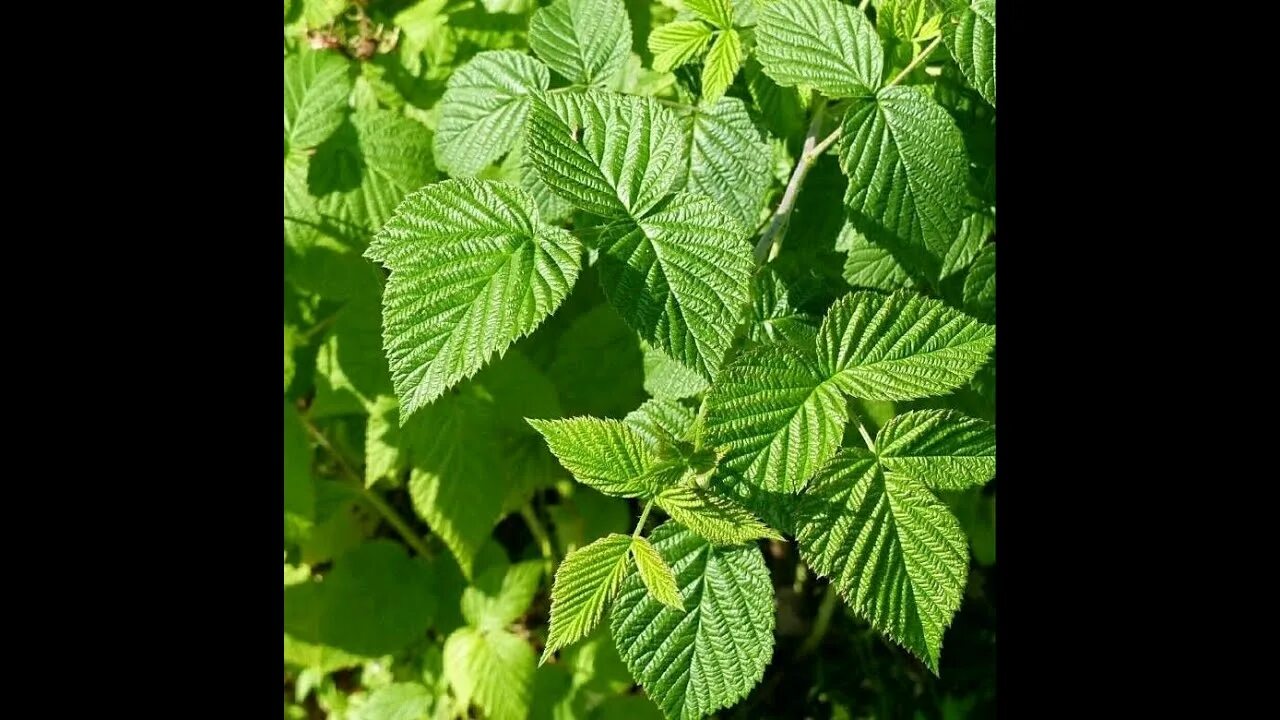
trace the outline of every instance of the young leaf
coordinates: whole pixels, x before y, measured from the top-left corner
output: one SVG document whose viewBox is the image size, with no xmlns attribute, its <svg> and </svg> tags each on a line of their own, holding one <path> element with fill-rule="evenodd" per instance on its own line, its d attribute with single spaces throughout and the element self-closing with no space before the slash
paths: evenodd
<svg viewBox="0 0 1280 720">
<path fill-rule="evenodd" d="M 733 27 L 734 21 L 734 8 L 731 0 L 685 0 L 684 4 L 694 15 L 722 29 L 729 29 Z"/>
<path fill-rule="evenodd" d="M 444 654 L 444 673 L 463 707 L 474 702 L 491 720 L 522 720 L 527 717 L 532 693 L 533 676 L 536 668 L 536 659 L 532 647 L 523 639 L 506 631 L 494 630 L 487 631 L 464 626 L 451 634 L 445 643 Z"/>
<path fill-rule="evenodd" d="M 646 346 L 643 359 L 644 365 L 644 389 L 654 397 L 660 399 L 677 400 L 693 396 L 706 391 L 710 385 L 704 378 L 668 356 L 659 350 Z"/>
<path fill-rule="evenodd" d="M 724 97 L 713 105 L 704 94 L 704 103 L 687 117 L 689 141 L 689 175 L 686 189 L 709 196 L 746 228 L 757 225 L 771 177 L 770 149 L 752 122 L 742 101 L 736 98 Z"/>
<path fill-rule="evenodd" d="M 338 53 L 308 51 L 284 58 L 284 73 L 285 83 L 284 136 L 287 150 L 304 150 L 318 145 L 337 129 L 347 112 L 347 100 L 352 88 L 351 68 L 349 63 Z"/>
<path fill-rule="evenodd" d="M 616 594 L 629 568 L 628 557 L 632 539 L 626 535 L 611 534 L 570 553 L 558 567 L 553 585 L 549 636 L 540 663 L 544 662 L 558 650 L 586 637 L 599 622 L 606 606 Z"/>
<path fill-rule="evenodd" d="M 968 166 L 962 137 L 951 116 L 920 88 L 897 86 L 882 90 L 874 97 L 856 98 L 844 118 L 840 163 L 850 181 L 844 199 L 854 225 L 873 241 L 884 244 L 883 237 L 906 244 L 903 250 L 928 277 L 938 277 L 942 260 L 956 236 L 964 219 Z"/>
<path fill-rule="evenodd" d="M 713 31 L 704 23 L 697 21 L 677 21 L 662 26 L 654 30 L 648 38 L 648 47 L 653 56 L 653 69 L 660 72 L 667 72 L 688 62 L 705 50 L 713 38 Z"/>
<path fill-rule="evenodd" d="M 721 466 L 739 474 L 754 487 L 777 492 L 797 492 L 814 472 L 833 456 L 840 443 L 847 418 L 846 403 L 834 383 L 827 382 L 813 358 L 789 345 L 769 344 L 740 355 L 722 371 L 708 396 L 706 424 L 707 444 L 724 452 Z"/>
<path fill-rule="evenodd" d="M 618 497 L 637 497 L 644 493 L 646 487 L 639 479 L 651 469 L 652 464 L 643 435 L 623 421 L 582 417 L 558 420 L 530 419 L 526 421 L 545 438 L 551 451 L 565 468 L 580 482 L 604 493 Z"/>
<path fill-rule="evenodd" d="M 980 322 L 931 298 L 905 291 L 884 295 L 869 291 L 858 291 L 840 298 L 830 309 L 819 332 L 818 353 L 821 375 L 848 395 L 867 400 L 906 400 L 943 394 L 965 384 L 987 360 L 995 341 L 995 327 Z"/>
<path fill-rule="evenodd" d="M 496 353 L 503 353 L 512 343 L 537 327 L 567 296 L 579 273 L 581 246 L 567 231 L 542 224 L 530 195 L 514 186 L 492 181 L 450 180 L 422 188 L 405 199 L 392 218 L 378 233 L 365 255 L 386 265 L 392 271 L 383 295 L 384 343 L 403 417 L 412 415 L 461 380 L 473 376 Z"/>
<path fill-rule="evenodd" d="M 995 472 L 996 439 L 994 426 L 986 421 L 965 416 L 953 410 L 927 410 L 910 412 L 894 417 L 879 430 L 875 443 L 880 464 L 886 469 L 921 481 L 936 490 L 959 490 L 986 483 Z"/>
<path fill-rule="evenodd" d="M 702 101 L 708 104 L 716 102 L 732 83 L 742 62 L 743 52 L 741 39 L 737 30 L 721 30 L 705 58 L 702 77 Z"/>
<path fill-rule="evenodd" d="M 684 606 L 676 582 L 674 572 L 648 540 L 642 537 L 634 537 L 631 543 L 631 551 L 641 578 L 652 597 L 667 606 L 682 610 Z"/>
<path fill-rule="evenodd" d="M 737 545 L 761 538 L 782 540 L 781 536 L 754 517 L 750 512 L 717 493 L 688 485 L 682 485 L 664 490 L 655 497 L 655 502 L 674 520 L 716 545 Z"/>
<path fill-rule="evenodd" d="M 696 419 L 693 411 L 674 401 L 654 399 L 646 402 L 624 418 L 624 422 L 638 432 L 651 447 L 665 443 L 670 444 L 688 439 Z"/>
<path fill-rule="evenodd" d="M 550 5 L 535 12 L 529 26 L 529 46 L 552 69 L 573 83 L 590 86 L 605 84 L 625 66 L 632 39 L 630 21 L 622 0 L 557 0 Z"/>
<path fill-rule="evenodd" d="M 535 560 L 513 564 L 499 563 L 478 574 L 474 583 L 463 591 L 461 605 L 463 617 L 471 626 L 483 629 L 501 629 L 516 620 L 527 611 L 539 587 L 542 576 L 542 562 Z"/>
<path fill-rule="evenodd" d="M 863 12 L 852 6 L 833 0 L 779 0 L 766 6 L 756 28 L 756 53 L 766 73 L 782 86 L 812 86 L 829 98 L 856 97 L 870 94 L 880 87 L 883 70 L 883 52 L 877 32 Z"/>
<path fill-rule="evenodd" d="M 520 137 L 528 115 L 532 95 L 547 89 L 551 80 L 546 66 L 524 53 L 508 50 L 498 50 L 479 53 L 449 78 L 447 88 L 440 102 L 440 117 L 434 141 L 435 157 L 442 168 L 455 177 L 473 176 L 512 148 Z"/>
<path fill-rule="evenodd" d="M 956 518 L 921 481 L 882 471 L 875 458 L 863 451 L 845 450 L 816 477 L 797 508 L 797 540 L 802 558 L 819 574 L 831 578 L 850 606 L 873 626 L 922 659 L 936 675 L 943 632 L 961 603 L 968 572 L 967 540 Z"/>
<path fill-rule="evenodd" d="M 943 23 L 943 41 L 961 69 L 965 77 L 994 108 L 996 104 L 996 21 L 995 0 L 956 0 Z"/>
<path fill-rule="evenodd" d="M 535 103 L 527 139 L 527 149 L 544 182 L 555 192 L 584 210 L 607 217 L 620 218 L 640 218 L 669 193 L 682 177 L 685 159 L 679 124 L 673 113 L 650 98 L 614 95 L 596 92 L 583 94 L 572 99 L 555 96 L 556 100 Z"/>
<path fill-rule="evenodd" d="M 771 581 L 759 549 L 753 546 L 716 548 L 689 530 L 670 522 L 657 527 L 649 536 L 653 546 L 673 570 L 686 610 L 669 607 L 652 597 L 639 576 L 628 577 L 610 612 L 610 626 L 618 651 L 632 674 L 669 719 L 694 720 L 731 705 L 746 696 L 760 680 L 774 648 L 774 607 Z"/>
</svg>

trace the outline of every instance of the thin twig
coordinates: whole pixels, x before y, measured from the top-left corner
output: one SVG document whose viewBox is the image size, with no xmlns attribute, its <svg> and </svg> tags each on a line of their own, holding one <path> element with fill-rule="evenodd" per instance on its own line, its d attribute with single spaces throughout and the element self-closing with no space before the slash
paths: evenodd
<svg viewBox="0 0 1280 720">
<path fill-rule="evenodd" d="M 813 116 L 805 138 L 802 150 L 781 200 L 755 249 L 755 257 L 757 264 L 764 264 L 775 258 L 800 189 L 817 156 L 813 151 L 818 144 L 817 136 L 820 131 L 825 112 L 825 99 L 819 94 L 815 93 L 812 100 Z"/>
<path fill-rule="evenodd" d="M 651 499 L 645 506 L 635 528 L 633 535 L 633 539 L 638 538 L 642 530 L 653 505 L 653 501 Z"/>
<path fill-rule="evenodd" d="M 804 657 L 817 649 L 829 628 L 838 597 L 835 586 L 828 584 L 820 604 L 815 623 L 811 631 L 797 651 L 797 657 Z"/>
<path fill-rule="evenodd" d="M 538 543 L 544 562 L 544 571 L 548 577 L 553 577 L 556 560 L 553 546 L 545 529 L 535 513 L 531 501 L 522 507 L 520 512 L 534 538 Z"/>
<path fill-rule="evenodd" d="M 935 48 L 939 45 L 942 39 L 940 34 L 927 48 L 918 55 L 890 82 L 886 86 L 886 88 L 895 86 L 922 62 L 926 58 L 930 55 Z"/>
</svg>

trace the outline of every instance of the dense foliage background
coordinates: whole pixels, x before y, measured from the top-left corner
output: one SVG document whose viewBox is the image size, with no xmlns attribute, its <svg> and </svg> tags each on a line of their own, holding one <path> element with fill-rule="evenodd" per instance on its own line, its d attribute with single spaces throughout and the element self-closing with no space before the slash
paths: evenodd
<svg viewBox="0 0 1280 720">
<path fill-rule="evenodd" d="M 535 663 L 547 636 L 552 571 L 567 553 L 609 533 L 631 534 L 643 505 L 575 484 L 524 417 L 625 417 L 651 398 L 678 398 L 694 411 L 707 382 L 645 343 L 604 296 L 596 265 L 587 263 L 566 301 L 530 336 L 403 423 L 383 343 L 383 268 L 362 253 L 407 193 L 451 175 L 505 180 L 531 189 L 546 220 L 583 232 L 600 231 L 599 222 L 530 186 L 523 146 L 458 149 L 436 135 L 466 133 L 456 118 L 442 122 L 442 100 L 451 78 L 481 51 L 527 49 L 537 0 L 287 0 L 285 4 L 285 717 L 438 718 L 466 717 L 661 718 L 661 712 L 634 682 L 602 623 L 590 637 L 540 667 Z M 968 214 L 942 269 L 923 274 L 899 248 L 869 239 L 846 220 L 842 202 L 848 183 L 834 151 L 818 157 L 805 178 L 786 232 L 757 281 L 753 319 L 738 345 L 816 324 L 836 299 L 855 288 L 911 288 L 989 322 L 994 320 L 995 110 L 940 42 L 940 4 L 928 0 L 863 3 L 885 46 L 885 75 L 926 87 L 962 132 L 968 168 Z M 945 637 L 939 676 L 856 616 L 829 585 L 799 561 L 794 543 L 760 540 L 776 596 L 776 645 L 763 680 L 722 718 L 955 718 L 992 716 L 995 702 L 995 480 L 978 489 L 939 493 L 959 519 L 970 542 L 971 564 L 963 603 Z M 661 40 L 664 26 L 697 22 L 680 0 L 624 0 L 631 48 L 608 82 L 609 90 L 658 98 L 675 109 L 732 113 L 731 132 L 699 134 L 696 122 L 686 126 L 690 144 L 730 142 L 722 157 L 707 152 L 698 184 L 761 237 L 801 158 L 814 113 L 805 92 L 773 83 L 755 57 L 754 17 L 767 2 L 734 1 L 734 22 L 697 31 L 742 44 L 729 69 L 717 68 L 713 39 L 681 57 Z M 945 397 L 894 403 L 849 401 L 872 434 L 890 418 L 912 408 L 954 408 L 976 418 L 995 420 L 994 359 L 966 386 Z M 446 661 L 446 642 L 497 616 L 508 649 L 495 666 Z"/>
</svg>

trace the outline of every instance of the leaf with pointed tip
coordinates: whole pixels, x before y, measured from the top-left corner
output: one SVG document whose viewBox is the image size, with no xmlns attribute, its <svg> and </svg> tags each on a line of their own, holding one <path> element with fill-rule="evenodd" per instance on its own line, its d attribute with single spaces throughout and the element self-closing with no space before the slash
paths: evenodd
<svg viewBox="0 0 1280 720">
<path fill-rule="evenodd" d="M 667 522 L 655 529 L 648 538 L 673 571 L 686 609 L 671 608 L 654 598 L 636 574 L 626 580 L 610 612 L 610 627 L 620 655 L 635 678 L 669 719 L 695 720 L 743 699 L 762 677 L 774 646 L 774 607 L 772 585 L 759 548 L 751 546 L 717 548 L 676 523 Z"/>
<path fill-rule="evenodd" d="M 974 212 L 963 220 L 956 238 L 952 243 L 943 260 L 941 272 L 941 277 L 945 278 L 966 269 L 980 253 L 987 240 L 995 231 L 995 218 L 987 212 Z"/>
<path fill-rule="evenodd" d="M 956 2 L 944 20 L 942 33 L 944 42 L 967 79 L 994 108 L 996 104 L 996 19 L 995 0 L 972 0 L 968 2 Z"/>
<path fill-rule="evenodd" d="M 287 150 L 301 151 L 318 145 L 337 129 L 347 112 L 347 100 L 352 88 L 351 65 L 338 53 L 305 51 L 299 54 L 287 56 L 284 60 L 285 91 L 284 136 Z"/>
<path fill-rule="evenodd" d="M 540 663 L 544 662 L 558 650 L 586 637 L 598 624 L 607 605 L 617 593 L 629 569 L 628 557 L 632 539 L 628 536 L 614 533 L 595 541 L 568 554 L 557 569 L 551 595 L 550 628 L 547 642 Z"/>
<path fill-rule="evenodd" d="M 655 398 L 677 400 L 693 396 L 706 391 L 709 387 L 707 380 L 657 349 L 646 347 L 644 354 L 644 389 Z"/>
<path fill-rule="evenodd" d="M 550 5 L 535 12 L 529 26 L 529 44 L 531 49 L 552 69 L 573 83 L 585 85 L 603 85 L 621 71 L 626 62 L 632 39 L 630 20 L 622 0 L 557 0 Z"/>
<path fill-rule="evenodd" d="M 685 0 L 683 5 L 696 16 L 722 29 L 728 29 L 734 26 L 734 7 L 731 0 Z"/>
<path fill-rule="evenodd" d="M 501 629 L 514 622 L 528 610 L 538 590 L 543 573 L 541 561 L 531 560 L 515 564 L 499 563 L 477 574 L 474 584 L 464 589 L 461 600 L 462 615 L 471 626 L 483 629 Z"/>
<path fill-rule="evenodd" d="M 834 455 L 840 443 L 847 418 L 846 403 L 835 384 L 827 381 L 814 358 L 787 344 L 769 344 L 748 351 L 739 356 L 722 371 L 707 398 L 706 436 L 708 445 L 724 453 L 719 466 L 741 475 L 751 486 L 775 492 L 798 492 L 809 477 Z"/>
<path fill-rule="evenodd" d="M 474 703 L 484 711 L 486 717 L 495 720 L 522 720 L 527 717 L 532 691 L 536 660 L 532 647 L 524 639 L 503 630 L 482 630 L 464 626 L 451 634 L 444 646 L 444 674 L 462 706 Z"/>
<path fill-rule="evenodd" d="M 704 23 L 697 21 L 675 21 L 655 29 L 648 38 L 648 48 L 654 57 L 652 65 L 655 71 L 666 72 L 683 65 L 699 55 L 707 48 L 713 38 L 713 31 Z"/>
<path fill-rule="evenodd" d="M 676 583 L 674 572 L 648 540 L 642 537 L 634 537 L 631 543 L 631 551 L 640 577 L 654 599 L 665 605 L 683 610 L 683 601 Z"/>
<path fill-rule="evenodd" d="M 841 230 L 841 239 L 847 238 L 847 257 L 843 270 L 843 277 L 853 289 L 869 288 L 888 292 L 913 286 L 910 273 L 905 269 L 888 249 L 871 241 L 851 224 L 847 223 Z"/>
<path fill-rule="evenodd" d="M 446 90 L 440 102 L 440 117 L 434 139 L 435 156 L 442 168 L 455 177 L 474 175 L 512 149 L 520 138 L 528 115 L 532 96 L 547 89 L 550 79 L 547 67 L 525 53 L 509 50 L 496 50 L 479 53 L 450 76 Z"/>
<path fill-rule="evenodd" d="M 741 38 L 736 30 L 722 30 L 718 34 L 704 61 L 702 80 L 702 101 L 709 104 L 715 102 L 722 97 L 725 91 L 732 83 L 742 63 L 743 51 Z"/>
<path fill-rule="evenodd" d="M 639 497 L 647 490 L 640 479 L 652 469 L 652 461 L 643 435 L 626 422 L 616 420 L 581 417 L 555 420 L 530 419 L 526 421 L 545 438 L 551 451 L 576 480 L 606 494 L 618 497 Z"/>
<path fill-rule="evenodd" d="M 962 135 L 951 116 L 919 87 L 894 86 L 880 91 L 876 96 L 855 99 L 844 118 L 840 152 L 841 166 L 850 180 L 844 200 L 854 226 L 872 241 L 887 247 L 894 242 L 902 248 L 894 254 L 931 278 L 937 278 L 943 261 L 964 220 L 968 166 Z"/>
<path fill-rule="evenodd" d="M 737 98 L 723 97 L 713 104 L 700 106 L 685 119 L 689 140 L 689 174 L 686 190 L 706 194 L 745 227 L 754 227 L 758 222 L 771 179 L 771 150 L 751 120 L 744 103 Z"/>
<path fill-rule="evenodd" d="M 665 443 L 669 444 L 679 441 L 687 440 L 696 419 L 693 411 L 674 401 L 654 399 L 646 402 L 624 418 L 624 422 L 638 432 L 651 447 Z"/>
<path fill-rule="evenodd" d="M 814 480 L 797 509 L 797 540 L 802 558 L 819 574 L 829 577 L 852 608 L 876 628 L 919 657 L 937 675 L 943 632 L 961 603 L 968 573 L 967 540 L 955 516 L 923 483 L 910 477 L 882 471 L 874 457 L 862 450 L 844 450 Z"/>
<path fill-rule="evenodd" d="M 963 293 L 965 310 L 977 317 L 989 322 L 994 322 L 995 318 L 996 271 L 995 244 L 986 244 L 978 255 L 965 278 Z"/>
<path fill-rule="evenodd" d="M 996 471 L 996 439 L 994 426 L 987 421 L 969 417 L 952 410 L 925 410 L 905 413 L 894 417 L 880 429 L 875 442 L 880 464 L 887 470 L 914 478 L 937 490 L 958 490 L 985 484 Z"/>
<path fill-rule="evenodd" d="M 689 485 L 682 485 L 664 490 L 655 497 L 655 502 L 674 520 L 716 545 L 737 545 L 761 538 L 782 540 L 781 536 L 761 522 L 748 511 L 725 497 L 714 492 Z"/>
<path fill-rule="evenodd" d="M 995 329 L 933 299 L 906 291 L 885 295 L 869 291 L 858 291 L 842 297 L 830 308 L 819 333 L 818 352 L 821 376 L 849 395 L 866 400 L 905 400 L 940 395 L 963 385 L 985 364 L 994 345 Z"/>
<path fill-rule="evenodd" d="M 829 98 L 856 97 L 872 93 L 880 87 L 883 70 L 883 52 L 877 32 L 864 13 L 855 7 L 832 0 L 779 0 L 768 5 L 760 16 L 756 31 L 756 54 L 768 75 L 781 85 L 814 87 Z"/>
<path fill-rule="evenodd" d="M 567 296 L 579 273 L 581 246 L 567 231 L 541 223 L 533 199 L 518 187 L 494 181 L 450 180 L 422 188 L 405 199 L 392 218 L 378 233 L 365 255 L 391 269 L 383 297 L 384 344 L 403 418 L 414 414 L 460 381 L 476 374 L 495 353 L 503 353 L 514 341 L 532 332 Z"/>
</svg>

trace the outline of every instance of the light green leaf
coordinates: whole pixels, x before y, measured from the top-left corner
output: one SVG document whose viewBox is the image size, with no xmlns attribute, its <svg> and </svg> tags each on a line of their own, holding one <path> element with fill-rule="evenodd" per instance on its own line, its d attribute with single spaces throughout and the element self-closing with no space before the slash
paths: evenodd
<svg viewBox="0 0 1280 720">
<path fill-rule="evenodd" d="M 685 7 L 698 17 L 722 29 L 732 28 L 734 23 L 734 8 L 731 0 L 684 0 Z"/>
<path fill-rule="evenodd" d="M 579 273 L 581 246 L 568 232 L 541 223 L 532 197 L 518 187 L 492 181 L 450 180 L 425 187 L 406 198 L 390 221 L 378 233 L 366 254 L 391 269 L 383 298 L 384 344 L 403 417 L 408 417 L 484 366 L 495 353 L 503 353 L 514 341 L 532 332 L 567 296 Z"/>
<path fill-rule="evenodd" d="M 331 331 L 318 349 L 315 370 L 316 393 L 310 411 L 311 417 L 320 418 L 338 415 L 367 413 L 378 396 L 392 393 L 392 385 L 386 359 L 382 349 L 381 315 L 378 295 L 371 291 L 361 293 L 346 303 L 338 312 Z"/>
<path fill-rule="evenodd" d="M 937 490 L 959 490 L 984 484 L 994 475 L 996 468 L 996 439 L 994 426 L 986 421 L 965 416 L 953 410 L 925 410 L 910 412 L 894 417 L 876 434 L 876 450 L 880 464 L 887 470 L 914 478 Z"/>
<path fill-rule="evenodd" d="M 754 265 L 745 230 L 706 196 L 680 192 L 634 223 L 625 221 L 611 225 L 600 237 L 599 276 L 606 295 L 623 319 L 648 342 L 706 378 L 714 377 L 722 362 L 749 301 L 749 285 Z"/>
<path fill-rule="evenodd" d="M 995 329 L 945 305 L 940 301 L 905 291 L 884 295 L 868 291 L 858 291 L 842 297 L 830 308 L 819 333 L 818 353 L 822 377 L 827 377 L 846 394 L 866 400 L 906 400 L 943 394 L 965 384 L 986 361 L 994 345 Z"/>
<path fill-rule="evenodd" d="M 558 567 L 553 586 L 550 625 L 548 639 L 540 662 L 544 662 L 558 650 L 586 637 L 600 621 L 606 606 L 616 594 L 629 569 L 628 552 L 631 546 L 631 537 L 619 534 L 610 535 L 570 553 Z"/>
<path fill-rule="evenodd" d="M 347 110 L 347 99 L 352 89 L 351 65 L 338 53 L 306 51 L 284 58 L 285 97 L 284 122 L 284 136 L 287 152 L 291 150 L 300 151 L 318 145 L 333 133 L 342 122 Z"/>
<path fill-rule="evenodd" d="M 991 322 L 995 320 L 996 271 L 995 246 L 992 242 L 984 246 L 973 263 L 965 279 L 963 291 L 964 303 L 966 311 L 981 319 Z"/>
<path fill-rule="evenodd" d="M 742 41 L 737 31 L 730 29 L 719 32 L 704 61 L 702 80 L 702 102 L 708 104 L 716 102 L 731 84 L 741 65 L 743 57 Z"/>
<path fill-rule="evenodd" d="M 650 470 L 652 464 L 643 435 L 622 421 L 580 417 L 556 420 L 529 419 L 528 423 L 544 437 L 551 451 L 565 468 L 580 482 L 604 493 L 618 497 L 639 497 L 645 490 L 645 486 L 639 479 Z"/>
<path fill-rule="evenodd" d="M 540 585 L 542 574 L 542 563 L 536 559 L 511 565 L 503 563 L 498 563 L 477 574 L 474 583 L 463 591 L 461 605 L 463 617 L 471 626 L 483 629 L 500 629 L 514 622 L 528 610 Z"/>
<path fill-rule="evenodd" d="M 984 246 L 987 240 L 995 231 L 995 217 L 987 212 L 974 212 L 963 220 L 959 231 L 943 260 L 940 276 L 944 278 L 964 270 L 972 263 Z"/>
<path fill-rule="evenodd" d="M 640 218 L 671 192 L 683 175 L 685 156 L 679 123 L 673 113 L 652 99 L 596 93 L 553 97 L 553 105 L 535 101 L 526 149 L 545 183 L 558 194 L 584 210 L 607 217 Z"/>
<path fill-rule="evenodd" d="M 684 606 L 676 582 L 674 572 L 648 540 L 642 537 L 634 537 L 631 542 L 631 552 L 642 581 L 654 599 L 665 605 L 682 610 Z"/>
<path fill-rule="evenodd" d="M 738 474 L 753 487 L 775 492 L 798 492 L 813 473 L 833 456 L 840 443 L 847 418 L 846 403 L 834 383 L 829 382 L 813 358 L 789 345 L 769 344 L 743 353 L 722 371 L 707 398 L 706 436 L 708 445 L 723 452 L 720 466 Z"/>
<path fill-rule="evenodd" d="M 755 227 L 758 222 L 771 179 L 770 148 L 752 122 L 742 101 L 736 98 L 724 97 L 710 105 L 704 96 L 704 104 L 685 118 L 689 140 L 689 174 L 686 189 L 709 196 L 745 227 Z"/>
<path fill-rule="evenodd" d="M 529 46 L 552 69 L 573 83 L 585 85 L 603 85 L 620 72 L 626 62 L 632 41 L 630 20 L 622 0 L 558 0 L 536 12 L 529 24 Z"/>
<path fill-rule="evenodd" d="M 318 198 L 316 205 L 323 223 L 358 247 L 363 247 L 369 235 L 386 221 L 406 194 L 435 178 L 436 174 L 431 155 L 431 133 L 425 126 L 396 113 L 382 109 L 352 112 L 349 124 L 344 124 L 327 140 L 318 147 L 308 169 L 308 191 Z"/>
<path fill-rule="evenodd" d="M 871 241 L 851 224 L 847 223 L 842 229 L 840 239 L 847 243 L 847 257 L 843 271 L 843 277 L 850 286 L 856 289 L 865 288 L 880 290 L 888 292 L 911 287 L 913 283 L 911 276 L 888 249 Z"/>
<path fill-rule="evenodd" d="M 782 539 L 780 535 L 762 523 L 748 511 L 725 497 L 714 492 L 689 485 L 683 485 L 664 490 L 655 497 L 655 502 L 674 520 L 716 545 L 737 545 L 761 538 Z"/>
<path fill-rule="evenodd" d="M 495 720 L 525 720 L 532 695 L 533 676 L 536 668 L 536 657 L 532 648 L 524 639 L 502 630 L 485 631 L 465 626 L 451 634 L 445 643 L 444 656 L 444 670 L 446 678 L 463 706 L 473 703 L 482 709 L 486 717 Z"/>
<path fill-rule="evenodd" d="M 655 29 L 649 36 L 648 47 L 653 56 L 653 69 L 662 72 L 666 72 L 683 65 L 701 54 L 710 43 L 713 37 L 713 31 L 704 23 L 697 21 L 675 21 Z"/>
<path fill-rule="evenodd" d="M 353 716 L 353 720 L 430 720 L 435 695 L 425 686 L 418 682 L 391 683 L 379 688 L 370 693 L 368 698 Z"/>
<path fill-rule="evenodd" d="M 676 523 L 665 523 L 651 532 L 650 541 L 674 572 L 686 610 L 672 608 L 653 598 L 637 574 L 627 579 L 610 613 L 611 630 L 619 653 L 635 678 L 668 718 L 686 720 L 700 718 L 743 699 L 762 677 L 774 647 L 774 606 L 772 585 L 760 551 L 755 546 L 717 548 Z"/>
<path fill-rule="evenodd" d="M 372 487 L 378 480 L 398 472 L 403 469 L 405 458 L 399 451 L 400 437 L 398 402 L 392 395 L 381 395 L 375 401 L 370 409 L 366 428 L 365 451 L 365 487 Z"/>
<path fill-rule="evenodd" d="M 767 6 L 761 15 L 756 30 L 756 53 L 766 73 L 782 86 L 811 86 L 830 98 L 857 97 L 869 94 L 880 88 L 883 70 L 883 51 L 875 29 L 865 15 L 855 7 L 832 0 L 780 0 Z"/>
<path fill-rule="evenodd" d="M 761 119 L 768 130 L 775 136 L 783 139 L 797 135 L 804 131 L 807 123 L 806 114 L 808 91 L 802 96 L 800 90 L 794 87 L 784 87 L 777 84 L 765 71 L 755 56 L 749 56 L 744 66 L 744 74 L 750 95 L 761 112 Z"/>
<path fill-rule="evenodd" d="M 659 350 L 646 346 L 644 353 L 644 389 L 655 398 L 674 400 L 690 397 L 706 391 L 710 385 L 704 378 L 668 356 Z"/>
<path fill-rule="evenodd" d="M 995 0 L 971 0 L 967 5 L 963 1 L 954 3 L 943 22 L 943 40 L 967 79 L 994 108 L 996 104 L 996 21 Z"/>
<path fill-rule="evenodd" d="M 871 240 L 892 249 L 887 243 L 895 241 L 903 247 L 894 255 L 909 262 L 929 277 L 938 277 L 942 258 L 946 255 L 966 214 L 964 207 L 968 169 L 962 137 L 951 116 L 921 88 L 899 86 L 883 89 L 876 96 L 856 99 L 845 116 L 841 146 L 841 165 L 850 181 L 844 198 L 853 224 Z"/>
<path fill-rule="evenodd" d="M 624 422 L 638 432 L 651 447 L 688 440 L 696 419 L 693 411 L 674 401 L 653 399 L 648 401 L 626 416 Z"/>
<path fill-rule="evenodd" d="M 440 116 L 434 141 L 435 156 L 442 169 L 455 177 L 474 175 L 512 149 L 521 136 L 529 111 L 531 96 L 547 89 L 550 79 L 547 67 L 525 53 L 509 50 L 481 52 L 450 76 L 446 90 L 440 104 Z"/>
<path fill-rule="evenodd" d="M 968 544 L 956 518 L 921 481 L 881 470 L 873 457 L 863 451 L 845 450 L 814 480 L 797 510 L 797 540 L 802 558 L 817 572 L 831 579 L 851 607 L 877 629 L 922 659 L 936 675 L 943 632 L 961 603 L 968 572 Z"/>
</svg>

